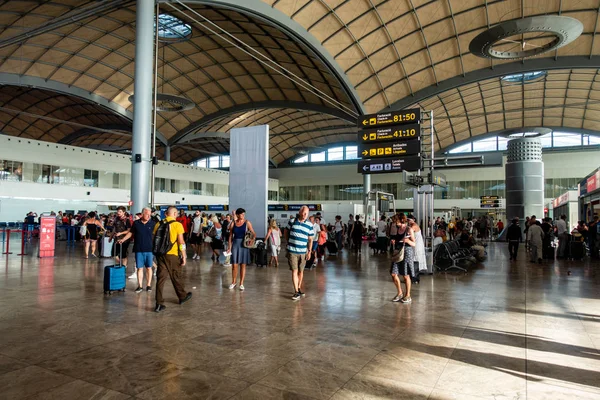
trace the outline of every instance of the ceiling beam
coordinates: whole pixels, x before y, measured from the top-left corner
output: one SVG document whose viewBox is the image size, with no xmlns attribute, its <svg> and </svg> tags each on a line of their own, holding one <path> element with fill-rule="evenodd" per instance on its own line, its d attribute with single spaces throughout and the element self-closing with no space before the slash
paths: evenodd
<svg viewBox="0 0 600 400">
<path fill-rule="evenodd" d="M 92 17 L 96 17 L 100 14 L 105 13 L 114 9 L 122 8 L 134 3 L 134 1 L 112 0 L 99 2 L 94 6 L 83 8 L 77 8 L 61 16 L 52 19 L 47 22 L 42 24 L 35 28 L 29 30 L 22 33 L 0 41 L 0 49 L 4 48 L 11 45 L 18 44 L 42 34 L 54 31 L 64 26 Z"/>
<path fill-rule="evenodd" d="M 126 136 L 131 138 L 131 126 L 125 125 L 103 125 L 98 127 L 98 129 L 83 128 L 72 133 L 60 139 L 57 143 L 62 144 L 69 145 L 74 142 L 83 137 L 95 135 L 110 134 L 122 136 Z"/>
<path fill-rule="evenodd" d="M 117 115 L 125 118 L 130 121 L 133 121 L 133 114 L 120 105 L 94 93 L 56 81 L 50 80 L 46 80 L 42 78 L 8 73 L 0 73 L 0 85 L 8 85 L 41 89 L 73 96 L 80 98 L 89 102 L 103 107 Z M 157 131 L 157 139 L 164 144 L 168 144 L 166 137 Z"/>
<path fill-rule="evenodd" d="M 557 59 L 550 57 L 527 59 L 526 63 L 519 61 L 508 63 L 494 65 L 494 68 L 485 68 L 465 73 L 465 75 L 456 76 L 440 82 L 436 85 L 430 86 L 418 91 L 412 96 L 407 96 L 397 101 L 390 106 L 379 111 L 384 112 L 404 109 L 412 105 L 423 101 L 449 90 L 488 79 L 500 77 L 507 75 L 544 70 L 569 69 L 596 69 L 600 68 L 600 57 L 589 58 L 588 56 L 564 56 Z"/>
<path fill-rule="evenodd" d="M 301 25 L 277 9 L 260 0 L 185 0 L 185 4 L 195 4 L 208 5 L 232 10 L 246 14 L 263 21 L 282 30 L 291 37 L 306 46 L 313 55 L 322 61 L 340 84 L 341 88 L 348 97 L 358 114 L 364 114 L 366 113 L 363 103 L 354 86 L 344 71 L 335 59 L 316 38 Z M 177 2 L 172 0 L 158 0 L 158 3 L 170 3 L 177 4 Z"/>
<path fill-rule="evenodd" d="M 317 112 L 333 116 L 356 124 L 356 118 L 340 110 L 320 105 L 302 102 L 288 101 L 263 101 L 261 102 L 252 102 L 243 104 L 220 110 L 216 112 L 203 117 L 178 132 L 169 141 L 170 145 L 187 142 L 198 137 L 203 137 L 205 133 L 194 134 L 198 129 L 228 115 L 254 110 L 283 108 Z"/>
</svg>

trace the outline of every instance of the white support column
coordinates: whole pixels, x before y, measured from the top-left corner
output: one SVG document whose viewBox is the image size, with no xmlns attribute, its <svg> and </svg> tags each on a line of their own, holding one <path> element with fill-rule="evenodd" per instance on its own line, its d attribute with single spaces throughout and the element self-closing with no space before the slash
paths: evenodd
<svg viewBox="0 0 600 400">
<path fill-rule="evenodd" d="M 150 154 L 151 150 L 152 118 L 153 58 L 154 48 L 154 0 L 137 0 L 136 9 L 135 69 L 134 76 L 134 93 L 135 99 L 132 138 L 132 161 L 131 190 L 132 212 L 138 212 L 149 204 L 149 188 L 150 184 L 151 160 Z"/>
</svg>

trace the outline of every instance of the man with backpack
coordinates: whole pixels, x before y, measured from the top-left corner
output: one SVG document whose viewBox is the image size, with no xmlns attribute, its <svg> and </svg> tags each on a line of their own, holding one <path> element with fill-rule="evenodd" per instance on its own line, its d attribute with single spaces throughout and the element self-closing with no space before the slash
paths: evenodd
<svg viewBox="0 0 600 400">
<path fill-rule="evenodd" d="M 154 229 L 153 252 L 157 260 L 156 304 L 155 311 L 160 312 L 166 308 L 162 293 L 165 282 L 170 278 L 181 305 L 192 298 L 192 293 L 185 291 L 182 281 L 182 268 L 186 263 L 186 247 L 184 235 L 185 234 L 183 226 L 175 219 L 177 215 L 177 208 L 172 206 L 167 209 L 165 219 L 156 225 Z"/>
</svg>

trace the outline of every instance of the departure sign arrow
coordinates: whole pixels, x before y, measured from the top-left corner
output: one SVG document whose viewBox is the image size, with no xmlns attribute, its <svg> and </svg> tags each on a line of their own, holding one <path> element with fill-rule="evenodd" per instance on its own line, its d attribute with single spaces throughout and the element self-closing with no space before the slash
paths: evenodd
<svg viewBox="0 0 600 400">
<path fill-rule="evenodd" d="M 357 138 L 358 142 L 366 143 L 383 142 L 401 140 L 407 140 L 416 139 L 421 136 L 421 132 L 420 125 L 416 124 L 410 124 L 396 127 L 370 128 L 370 127 L 359 132 Z"/>
<path fill-rule="evenodd" d="M 363 156 L 366 156 L 370 153 L 366 150 L 364 150 L 362 153 Z"/>
<path fill-rule="evenodd" d="M 373 114 L 365 115 L 358 118 L 358 127 L 364 127 L 368 126 L 370 127 L 393 126 L 415 123 L 420 125 L 421 119 L 421 112 L 419 108 L 404 110 L 397 111 L 393 111 L 385 113 Z"/>
</svg>

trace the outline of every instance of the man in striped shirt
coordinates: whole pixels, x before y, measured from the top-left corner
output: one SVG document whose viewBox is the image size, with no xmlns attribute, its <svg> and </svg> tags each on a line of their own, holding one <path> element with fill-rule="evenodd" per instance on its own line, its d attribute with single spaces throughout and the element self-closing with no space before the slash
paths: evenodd
<svg viewBox="0 0 600 400">
<path fill-rule="evenodd" d="M 289 265 L 292 272 L 292 277 L 294 288 L 293 300 L 298 300 L 305 295 L 301 290 L 301 288 L 306 261 L 312 247 L 314 232 L 313 226 L 307 218 L 309 211 L 308 206 L 302 206 L 296 218 L 292 224 L 288 234 L 286 235 L 287 245 L 287 256 Z"/>
</svg>

